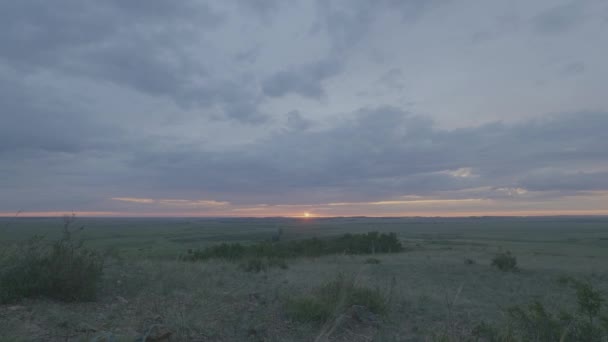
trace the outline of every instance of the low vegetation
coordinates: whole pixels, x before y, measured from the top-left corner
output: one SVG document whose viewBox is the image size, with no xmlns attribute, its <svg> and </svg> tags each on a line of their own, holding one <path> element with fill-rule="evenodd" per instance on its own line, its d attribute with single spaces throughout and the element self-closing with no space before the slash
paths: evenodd
<svg viewBox="0 0 608 342">
<path fill-rule="evenodd" d="M 257 226 L 229 220 L 162 221 L 146 220 L 137 225 L 132 221 L 99 221 L 83 219 L 88 229 L 81 231 L 68 216 L 63 229 L 49 229 L 50 221 L 23 220 L 3 229 L 0 244 L 0 340 L 81 341 L 129 340 L 214 341 L 276 340 L 295 341 L 475 341 L 479 342 L 568 341 L 608 342 L 608 273 L 605 266 L 608 254 L 605 242 L 605 225 L 595 228 L 554 229 L 552 225 L 514 229 L 518 221 L 508 225 L 501 219 L 493 230 L 484 225 L 472 230 L 476 222 L 455 220 L 444 226 L 430 219 L 416 230 L 412 222 L 381 219 L 366 221 L 355 220 L 295 221 L 290 227 L 287 221 L 259 221 Z M 393 230 L 416 247 L 405 253 L 394 253 L 405 249 L 395 234 L 367 233 L 368 228 Z M 93 250 L 104 250 L 110 246 L 115 250 L 104 258 Z M 177 261 L 174 257 L 189 247 L 193 249 Z M 556 282 L 556 274 L 568 275 Z M 27 240 L 36 233 L 47 235 Z"/>
<path fill-rule="evenodd" d="M 501 271 L 507 272 L 511 271 L 516 271 L 518 270 L 516 257 L 512 255 L 510 251 L 499 253 L 492 259 L 492 266 L 497 268 Z"/>
<path fill-rule="evenodd" d="M 94 251 L 83 247 L 81 240 L 75 239 L 74 234 L 83 229 L 82 227 L 76 230 L 72 229 L 74 216 L 65 217 L 62 237 L 55 241 L 48 241 L 38 235 L 7 250 L 2 254 L 0 262 L 0 302 L 9 302 L 18 300 L 22 298 L 44 297 L 67 301 L 87 301 L 96 299 L 98 287 L 103 271 L 103 257 Z"/>
<path fill-rule="evenodd" d="M 260 258 L 254 257 L 256 258 L 250 258 L 246 260 L 240 264 L 241 269 L 247 272 L 259 273 L 259 272 L 267 270 L 269 268 L 274 268 L 287 269 L 288 266 L 284 259 L 276 258 Z"/>
<path fill-rule="evenodd" d="M 247 257 L 252 258 L 266 258 L 277 259 L 301 257 L 317 257 L 334 254 L 360 254 L 393 253 L 404 251 L 403 246 L 395 233 L 385 233 L 371 232 L 364 234 L 348 234 L 338 237 L 324 239 L 314 238 L 282 242 L 273 242 L 267 241 L 252 245 L 243 245 L 239 243 L 224 243 L 199 250 L 189 249 L 186 255 L 182 256 L 182 260 L 192 261 L 214 259 L 223 259 L 231 261 L 240 260 Z"/>
<path fill-rule="evenodd" d="M 465 258 L 464 260 L 464 264 L 467 265 L 472 265 L 476 264 L 475 260 L 474 260 L 470 258 Z"/>
<path fill-rule="evenodd" d="M 365 261 L 366 264 L 380 264 L 381 262 L 381 260 L 376 258 L 367 258 Z"/>
<path fill-rule="evenodd" d="M 608 340 L 608 309 L 605 305 L 606 301 L 601 292 L 594 288 L 590 283 L 569 277 L 559 279 L 561 283 L 567 285 L 575 292 L 577 307 L 573 308 L 563 305 L 554 312 L 547 309 L 544 304 L 537 300 L 525 305 L 512 306 L 506 310 L 507 321 L 503 325 L 498 327 L 483 323 L 476 328 L 474 333 L 477 337 L 484 338 L 490 341 L 505 341 L 509 342 L 528 341 L 548 342 L 557 341 L 590 342 L 602 342 Z"/>
<path fill-rule="evenodd" d="M 372 289 L 357 285 L 353 278 L 340 274 L 337 278 L 316 289 L 310 294 L 306 296 L 292 298 L 287 302 L 286 309 L 289 316 L 296 321 L 321 323 L 337 316 L 348 308 L 354 305 L 362 306 L 366 308 L 371 312 L 375 314 L 382 314 L 386 313 L 387 307 L 387 301 L 382 295 L 379 290 Z"/>
</svg>

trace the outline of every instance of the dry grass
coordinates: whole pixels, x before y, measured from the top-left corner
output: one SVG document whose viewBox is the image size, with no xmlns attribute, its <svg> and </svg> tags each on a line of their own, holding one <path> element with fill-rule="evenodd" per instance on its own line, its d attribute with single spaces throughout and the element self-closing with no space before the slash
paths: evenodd
<svg viewBox="0 0 608 342">
<path fill-rule="evenodd" d="M 462 255 L 453 258 L 454 251 L 444 255 L 436 255 L 422 251 L 382 257 L 382 264 L 365 264 L 365 257 L 334 256 L 310 260 L 296 260 L 287 270 L 271 269 L 258 273 L 246 273 L 233 263 L 217 261 L 210 263 L 186 263 L 175 261 L 143 261 L 108 265 L 103 294 L 98 303 L 66 304 L 50 301 L 25 301 L 16 306 L 0 306 L 0 327 L 7 338 L 28 336 L 34 339 L 53 341 L 88 339 L 103 334 L 111 334 L 119 339 L 132 339 L 142 335 L 154 325 L 160 325 L 172 330 L 172 341 L 239 341 L 248 340 L 305 341 L 335 335 L 335 327 L 340 325 L 340 312 L 336 312 L 322 327 L 313 323 L 300 323 L 292 321 L 285 312 L 285 302 L 294 296 L 310 293 L 332 279 L 340 272 L 354 276 L 358 285 L 370 288 L 378 288 L 391 299 L 381 327 L 362 332 L 350 331 L 363 341 L 373 336 L 389 341 L 428 336 L 442 331 L 450 335 L 466 335 L 477 321 L 501 319 L 500 309 L 514 303 L 523 303 L 534 297 L 541 297 L 550 301 L 568 301 L 568 297 L 555 282 L 558 273 L 540 269 L 513 274 L 495 271 L 488 265 L 462 265 Z M 608 280 L 607 273 L 598 276 Z"/>
<path fill-rule="evenodd" d="M 268 268 L 257 273 L 243 271 L 238 264 L 219 260 L 197 263 L 147 258 L 112 258 L 107 261 L 99 300 L 91 303 L 63 303 L 55 301 L 30 299 L 9 305 L 0 305 L 0 341 L 90 341 L 97 337 L 111 336 L 118 341 L 133 341 L 160 326 L 171 331 L 171 341 L 363 341 L 430 341 L 434 338 L 446 341 L 466 341 L 472 330 L 480 321 L 499 322 L 504 318 L 502 310 L 514 304 L 525 304 L 537 299 L 548 304 L 547 310 L 555 310 L 558 305 L 575 305 L 570 292 L 556 282 L 557 277 L 565 275 L 588 279 L 601 290 L 608 291 L 608 253 L 601 254 L 603 249 L 570 243 L 516 242 L 510 239 L 475 242 L 420 236 L 407 242 L 413 249 L 404 253 L 374 256 L 379 262 L 367 263 L 368 256 L 350 256 L 338 255 L 290 260 L 288 269 Z M 348 308 L 343 305 L 323 323 L 302 323 L 294 321 L 288 316 L 285 305 L 290 298 L 309 294 L 336 278 L 339 273 L 350 276 L 357 286 L 379 290 L 387 300 L 386 312 L 378 326 L 352 325 L 344 314 Z M 517 258 L 521 272 L 502 272 L 491 266 L 492 258 L 501 248 L 510 249 Z M 466 258 L 476 261 L 473 265 L 462 263 Z"/>
</svg>

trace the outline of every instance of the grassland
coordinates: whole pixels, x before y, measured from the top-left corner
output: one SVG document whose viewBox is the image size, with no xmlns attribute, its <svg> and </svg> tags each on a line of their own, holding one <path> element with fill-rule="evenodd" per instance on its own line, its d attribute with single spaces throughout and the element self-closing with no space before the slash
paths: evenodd
<svg viewBox="0 0 608 342">
<path fill-rule="evenodd" d="M 472 329 L 481 322 L 501 322 L 506 307 L 539 299 L 550 309 L 574 306 L 573 293 L 556 281 L 560 276 L 569 276 L 588 281 L 601 291 L 608 292 L 608 217 L 546 217 L 542 218 L 344 218 L 303 220 L 282 218 L 250 219 L 104 219 L 79 218 L 78 224 L 86 226 L 82 234 L 87 246 L 103 251 L 108 256 L 100 296 L 96 302 L 70 304 L 44 299 L 28 299 L 0 306 L 0 340 L 79 341 L 132 341 L 154 329 L 168 329 L 171 341 L 313 341 L 320 336 L 333 340 L 356 341 L 433 341 L 449 335 L 454 341 L 470 339 Z M 253 243 L 270 240 L 279 228 L 283 229 L 282 241 L 374 231 L 397 233 L 407 251 L 401 253 L 373 255 L 378 262 L 368 263 L 369 256 L 336 255 L 288 260 L 288 269 L 270 268 L 258 273 L 244 272 L 238 264 L 225 261 L 185 262 L 178 259 L 189 249 L 201 248 L 223 242 Z M 386 299 L 387 307 L 378 324 L 338 330 L 330 330 L 326 324 L 294 321 L 287 313 L 286 305 L 291 299 L 308 295 L 334 279 L 340 273 L 359 286 L 377 291 Z M 62 222 L 59 218 L 0 220 L 0 246 L 4 247 L 38 234 L 52 239 L 60 233 Z M 491 266 L 491 259 L 498 251 L 510 250 L 517 258 L 520 272 L 501 272 Z"/>
</svg>

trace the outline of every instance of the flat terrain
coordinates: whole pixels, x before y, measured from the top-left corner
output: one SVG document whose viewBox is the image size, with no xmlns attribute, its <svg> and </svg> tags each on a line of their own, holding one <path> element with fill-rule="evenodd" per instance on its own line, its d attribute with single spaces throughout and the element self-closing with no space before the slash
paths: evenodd
<svg viewBox="0 0 608 342">
<path fill-rule="evenodd" d="M 285 313 L 285 304 L 290 298 L 305 295 L 341 274 L 353 278 L 358 285 L 380 290 L 389 303 L 388 310 L 377 325 L 360 330 L 354 328 L 328 335 L 330 340 L 373 341 L 431 341 L 440 334 L 468 336 L 472 328 L 480 322 L 500 322 L 505 308 L 537 299 L 551 307 L 574 305 L 572 292 L 557 282 L 558 277 L 566 275 L 589 281 L 599 289 L 608 292 L 608 217 L 544 217 L 540 218 L 378 218 L 289 219 L 283 218 L 253 219 L 101 219 L 79 218 L 76 224 L 86 226 L 81 234 L 86 246 L 103 251 L 108 257 L 100 298 L 96 302 L 69 304 L 41 299 L 32 299 L 0 307 L 0 340 L 79 341 L 104 340 L 131 341 L 151 330 L 168 329 L 172 341 L 312 341 L 327 329 L 318 323 L 296 323 Z M 380 264 L 365 263 L 369 256 L 334 255 L 322 257 L 287 260 L 288 269 L 273 268 L 257 273 L 245 272 L 235 263 L 217 260 L 201 262 L 184 262 L 177 259 L 191 248 L 199 248 L 223 242 L 239 242 L 246 244 L 270 240 L 280 227 L 283 231 L 282 240 L 298 239 L 375 231 L 396 233 L 406 248 L 403 253 L 375 255 Z M 61 232 L 61 218 L 45 219 L 0 219 L 0 246 L 6 246 L 38 234 L 53 239 Z M 517 258 L 520 272 L 500 272 L 489 265 L 496 252 L 510 250 Z"/>
</svg>

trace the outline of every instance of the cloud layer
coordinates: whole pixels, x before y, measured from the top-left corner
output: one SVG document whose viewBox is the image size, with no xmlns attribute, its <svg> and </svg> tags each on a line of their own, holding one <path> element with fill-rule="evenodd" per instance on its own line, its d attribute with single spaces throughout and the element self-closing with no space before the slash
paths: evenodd
<svg viewBox="0 0 608 342">
<path fill-rule="evenodd" d="M 51 4 L 37 0 L 0 3 L 0 213 L 75 211 L 119 214 L 206 215 L 293 215 L 307 211 L 325 215 L 385 215 L 502 213 L 579 211 L 608 214 L 605 200 L 608 193 L 608 104 L 604 93 L 608 72 L 604 59 L 608 42 L 605 34 L 608 5 L 601 1 L 525 2 L 515 5 L 446 1 L 225 1 L 92 1 L 58 0 Z"/>
</svg>

